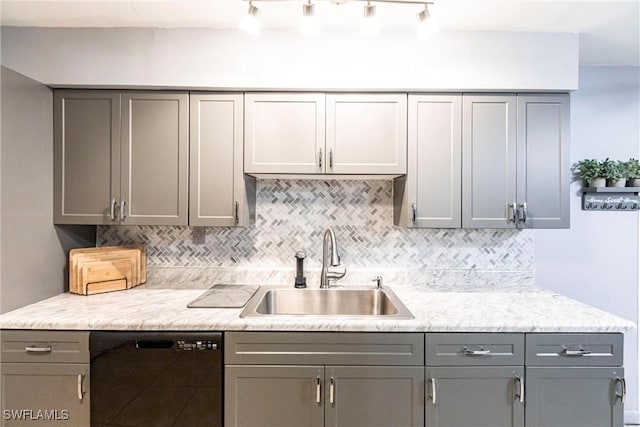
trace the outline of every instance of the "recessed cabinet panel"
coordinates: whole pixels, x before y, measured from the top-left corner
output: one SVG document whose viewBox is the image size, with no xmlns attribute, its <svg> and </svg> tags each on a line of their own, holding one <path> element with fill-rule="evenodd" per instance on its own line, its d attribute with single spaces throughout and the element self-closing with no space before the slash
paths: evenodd
<svg viewBox="0 0 640 427">
<path fill-rule="evenodd" d="M 119 134 L 120 126 L 120 94 L 112 91 L 56 91 L 54 97 L 54 145 L 55 149 L 54 172 L 55 176 L 54 197 L 54 222 L 60 224 L 109 224 L 113 222 L 110 210 L 112 199 L 118 197 L 120 189 L 120 156 Z"/>
<path fill-rule="evenodd" d="M 188 94 L 154 93 L 125 93 L 123 97 L 122 145 L 122 199 L 125 205 L 121 207 L 121 223 L 127 224 L 183 225 L 187 223 L 188 153 L 189 146 L 188 113 Z"/>
<path fill-rule="evenodd" d="M 569 222 L 569 123 L 569 95 L 518 95 L 518 201 L 521 211 L 526 207 L 526 214 L 519 219 L 519 226 L 527 228 L 569 228 Z"/>
<path fill-rule="evenodd" d="M 245 181 L 253 178 L 243 176 L 243 94 L 222 94 L 190 93 L 190 197 L 189 224 L 193 226 L 223 226 L 246 225 L 250 216 L 247 202 Z"/>
<path fill-rule="evenodd" d="M 435 95 L 409 95 L 407 188 L 409 208 L 407 226 L 415 227 L 459 228 L 461 224 L 461 178 L 462 170 L 461 161 L 462 95 L 443 96 Z"/>
<path fill-rule="evenodd" d="M 323 173 L 325 169 L 324 160 L 325 118 L 325 94 L 312 94 L 246 93 L 245 98 L 245 157 L 244 172 L 249 173 Z"/>
<path fill-rule="evenodd" d="M 328 173 L 345 174 L 406 174 L 407 121 L 407 94 L 333 94 L 326 96 L 327 104 L 326 164 Z"/>
<path fill-rule="evenodd" d="M 516 203 L 516 96 L 493 95 L 465 96 L 463 102 L 463 228 L 514 228 L 516 224 L 514 220 L 516 214 L 511 204 Z"/>
</svg>

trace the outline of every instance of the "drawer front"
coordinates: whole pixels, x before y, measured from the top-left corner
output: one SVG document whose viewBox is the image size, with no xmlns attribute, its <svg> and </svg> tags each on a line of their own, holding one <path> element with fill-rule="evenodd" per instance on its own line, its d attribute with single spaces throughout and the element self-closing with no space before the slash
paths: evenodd
<svg viewBox="0 0 640 427">
<path fill-rule="evenodd" d="M 89 363 L 89 332 L 69 331 L 44 331 L 22 330 L 2 330 L 0 334 L 2 362 L 8 362 L 47 363 L 51 362 L 60 363 Z"/>
<path fill-rule="evenodd" d="M 512 333 L 427 333 L 425 340 L 425 358 L 427 366 L 495 366 L 524 365 L 524 334 Z"/>
<path fill-rule="evenodd" d="M 614 334 L 526 334 L 526 365 L 531 366 L 622 366 L 623 358 L 623 334 L 612 333 Z"/>
<path fill-rule="evenodd" d="M 424 335 L 420 333 L 335 333 L 313 332 L 226 332 L 225 337 L 225 364 L 247 364 L 262 365 L 297 364 L 376 365 L 409 365 L 422 366 L 424 362 Z"/>
</svg>

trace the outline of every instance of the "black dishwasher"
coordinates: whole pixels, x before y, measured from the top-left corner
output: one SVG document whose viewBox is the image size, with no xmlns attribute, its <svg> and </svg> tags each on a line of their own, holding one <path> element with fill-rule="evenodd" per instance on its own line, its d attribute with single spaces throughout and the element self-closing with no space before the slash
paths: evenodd
<svg viewBox="0 0 640 427">
<path fill-rule="evenodd" d="M 91 426 L 165 427 L 221 427 L 223 423 L 223 385 L 222 332 L 135 332 L 97 331 L 90 334 L 91 363 L 90 368 Z"/>
</svg>

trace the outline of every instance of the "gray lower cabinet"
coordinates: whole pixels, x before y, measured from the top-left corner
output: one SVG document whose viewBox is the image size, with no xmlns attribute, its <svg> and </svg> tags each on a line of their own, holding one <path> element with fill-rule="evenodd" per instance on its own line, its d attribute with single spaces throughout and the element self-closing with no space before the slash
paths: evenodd
<svg viewBox="0 0 640 427">
<path fill-rule="evenodd" d="M 425 410 L 426 426 L 431 427 L 508 427 L 523 426 L 525 413 L 524 398 L 524 367 L 492 367 L 484 366 L 464 367 L 457 366 L 453 367 L 426 367 L 426 392 L 427 396 Z"/>
<path fill-rule="evenodd" d="M 154 92 L 80 91 L 56 90 L 54 98 L 54 222 L 62 224 L 186 225 L 188 209 L 188 170 L 189 140 L 188 94 L 184 92 Z"/>
<path fill-rule="evenodd" d="M 0 378 L 1 392 L 1 426 L 41 426 L 46 427 L 65 426 L 86 427 L 90 425 L 90 393 L 88 332 L 2 330 L 0 338 L 1 348 Z"/>
</svg>

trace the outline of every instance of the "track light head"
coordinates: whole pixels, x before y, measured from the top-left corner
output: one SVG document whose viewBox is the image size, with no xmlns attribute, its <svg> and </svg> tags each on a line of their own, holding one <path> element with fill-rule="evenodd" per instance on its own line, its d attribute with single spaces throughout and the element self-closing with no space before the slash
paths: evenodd
<svg viewBox="0 0 640 427">
<path fill-rule="evenodd" d="M 258 36 L 260 32 L 260 19 L 259 21 L 260 10 L 249 1 L 249 5 L 247 13 L 243 18 L 240 23 L 239 28 L 249 34 L 254 36 Z"/>
<path fill-rule="evenodd" d="M 418 35 L 420 39 L 425 39 L 436 33 L 440 28 L 438 23 L 436 19 L 430 15 L 428 8 L 428 4 L 426 2 L 422 11 L 418 12 L 416 16 L 418 21 Z"/>
<path fill-rule="evenodd" d="M 379 25 L 378 20 L 376 14 L 376 6 L 372 4 L 368 1 L 364 8 L 364 15 L 361 22 L 360 31 L 362 35 L 368 36 L 375 35 L 379 33 Z"/>
<path fill-rule="evenodd" d="M 318 20 L 315 13 L 315 5 L 311 3 L 311 0 L 309 2 L 303 5 L 303 13 L 300 24 L 300 30 L 303 35 L 313 35 L 319 33 L 319 27 Z"/>
</svg>

